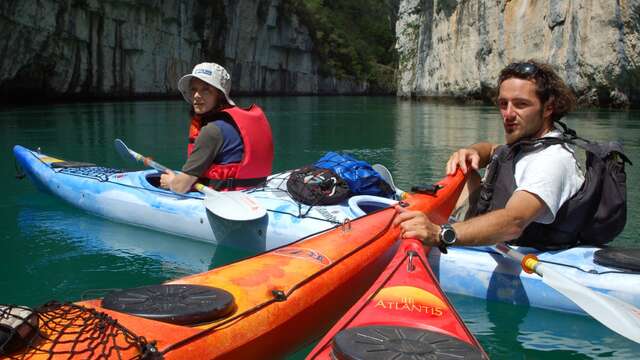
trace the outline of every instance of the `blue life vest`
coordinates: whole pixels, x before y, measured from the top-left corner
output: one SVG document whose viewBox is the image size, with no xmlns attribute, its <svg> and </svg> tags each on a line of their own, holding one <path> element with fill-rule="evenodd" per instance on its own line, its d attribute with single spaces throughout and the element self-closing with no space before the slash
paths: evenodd
<svg viewBox="0 0 640 360">
<path fill-rule="evenodd" d="M 223 143 L 218 154 L 214 160 L 214 163 L 219 164 L 238 163 L 242 160 L 244 149 L 241 137 L 237 129 L 227 121 L 223 120 L 216 120 L 211 122 L 220 129 L 223 139 Z"/>
</svg>

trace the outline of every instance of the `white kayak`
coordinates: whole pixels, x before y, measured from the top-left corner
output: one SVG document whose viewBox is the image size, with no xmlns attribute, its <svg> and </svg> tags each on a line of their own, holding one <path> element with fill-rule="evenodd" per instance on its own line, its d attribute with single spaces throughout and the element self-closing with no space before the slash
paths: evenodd
<svg viewBox="0 0 640 360">
<path fill-rule="evenodd" d="M 524 272 L 519 263 L 505 257 L 492 247 L 450 247 L 447 254 L 442 254 L 436 249 L 430 252 L 429 261 L 443 289 L 448 293 L 465 295 L 484 299 L 578 314 L 585 314 L 583 310 L 566 297 L 544 283 L 539 275 Z M 545 266 L 597 292 L 604 293 L 640 308 L 640 250 L 630 250 L 600 249 L 596 247 L 582 246 L 564 250 L 545 252 L 530 248 L 520 247 L 518 252 L 535 254 Z"/>
<path fill-rule="evenodd" d="M 263 251 L 278 247 L 303 237 L 326 230 L 375 210 L 387 207 L 397 202 L 393 199 L 367 195 L 354 196 L 340 204 L 327 206 L 308 206 L 295 201 L 285 189 L 289 172 L 271 175 L 264 187 L 242 191 L 267 210 L 267 215 L 258 219 L 247 221 L 237 221 L 224 219 L 207 211 L 203 201 L 204 195 L 197 192 L 178 194 L 159 188 L 159 172 L 155 170 L 127 171 L 62 160 L 16 145 L 13 150 L 17 162 L 24 173 L 39 189 L 46 191 L 74 206 L 96 215 L 115 221 L 211 243 L 253 251 Z"/>
</svg>

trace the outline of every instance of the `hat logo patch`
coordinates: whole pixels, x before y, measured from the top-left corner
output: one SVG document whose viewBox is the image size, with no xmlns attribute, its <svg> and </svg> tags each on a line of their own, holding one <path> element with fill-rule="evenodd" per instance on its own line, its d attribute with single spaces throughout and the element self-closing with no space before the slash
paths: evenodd
<svg viewBox="0 0 640 360">
<path fill-rule="evenodd" d="M 210 76 L 212 76 L 212 71 L 207 69 L 197 69 L 193 72 L 194 76 L 196 74 L 204 74 Z"/>
</svg>

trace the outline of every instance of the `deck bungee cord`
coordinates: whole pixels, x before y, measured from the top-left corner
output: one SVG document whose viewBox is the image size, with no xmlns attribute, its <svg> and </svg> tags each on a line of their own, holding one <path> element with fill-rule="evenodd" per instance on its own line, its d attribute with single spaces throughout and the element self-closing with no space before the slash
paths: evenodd
<svg viewBox="0 0 640 360">
<path fill-rule="evenodd" d="M 44 352 L 50 358 L 61 355 L 67 355 L 71 357 L 98 358 L 109 359 L 114 357 L 121 358 L 121 354 L 132 349 L 137 349 L 138 355 L 130 359 L 152 359 L 149 355 L 157 352 L 153 343 L 148 341 L 144 336 L 138 336 L 106 314 L 80 305 L 50 301 L 35 309 L 23 306 L 12 305 L 6 306 L 0 305 L 0 320 L 19 325 L 14 327 L 7 326 L 3 323 L 0 339 L 0 356 L 6 356 L 10 359 L 26 359 L 26 352 L 21 355 L 14 355 L 16 351 L 27 349 Z M 78 350 L 80 343 L 85 346 L 82 350 Z M 69 350 L 62 350 L 57 348 L 69 348 Z M 40 346 L 43 342 L 47 346 Z"/>
<path fill-rule="evenodd" d="M 177 279 L 164 284 L 121 290 L 74 304 L 106 314 L 137 336 L 144 336 L 147 342 L 156 344 L 148 351 L 168 358 L 191 358 L 199 353 L 202 357 L 253 358 L 268 350 L 274 357 L 293 350 L 316 335 L 348 306 L 348 301 L 354 300 L 364 291 L 393 254 L 400 230 L 391 226 L 396 213 L 388 199 L 378 207 L 370 203 L 369 196 L 361 198 L 366 215 L 353 220 L 346 218 L 340 222 L 314 221 L 325 226 L 307 226 L 301 231 L 291 231 L 306 223 L 287 220 L 290 216 L 283 216 L 283 222 L 278 222 L 277 216 L 267 217 L 275 223 L 267 224 L 263 218 L 258 225 L 287 232 L 284 236 L 301 240 L 270 245 L 271 251 L 200 273 Z M 45 158 L 43 154 L 34 153 L 17 145 L 13 151 L 35 184 L 74 204 L 88 205 L 87 210 L 100 214 L 101 207 L 116 201 L 125 201 L 116 214 L 134 215 L 135 206 L 146 205 L 137 212 L 153 219 L 161 218 L 161 224 L 176 222 L 168 218 L 177 206 L 186 205 L 193 210 L 186 212 L 185 222 L 193 220 L 193 216 L 206 216 L 200 199 L 177 199 L 173 196 L 157 196 L 147 190 L 123 191 L 112 182 L 122 181 L 129 185 L 148 187 L 148 175 L 158 176 L 153 170 L 111 175 L 107 182 L 88 181 L 76 176 L 59 173 L 46 165 L 58 159 L 51 158 L 35 161 L 33 157 Z M 170 296 L 170 309 L 157 313 L 130 306 L 126 294 L 140 294 L 153 309 L 157 301 L 168 301 L 162 294 L 169 289 L 203 287 L 225 291 L 232 295 L 233 301 L 224 306 L 220 316 L 206 312 L 208 306 L 192 306 L 179 300 L 179 296 Z M 462 186 L 462 174 L 441 180 L 445 188 L 432 195 L 410 195 L 404 200 L 410 209 L 424 211 L 443 221 L 448 217 Z M 250 194 L 276 210 L 282 208 L 296 215 L 298 209 L 281 189 L 268 186 L 251 190 Z M 69 326 L 56 328 L 71 333 L 55 335 L 44 341 L 44 351 L 24 349 L 27 359 L 50 358 L 46 351 L 56 338 L 64 341 L 73 339 L 79 330 L 71 322 Z M 235 228 L 230 228 L 226 240 L 238 242 L 246 238 L 246 223 L 241 223 Z M 200 226 L 209 230 L 217 219 L 204 217 L 188 223 L 188 227 Z M 141 349 L 129 348 L 121 358 L 139 358 Z M 58 341 L 55 352 L 69 352 L 71 345 Z M 351 208 L 341 205 L 325 209 L 346 212 Z M 74 350 L 82 351 L 95 345 L 79 343 Z M 155 206 L 164 204 L 168 211 L 157 211 Z M 56 358 L 70 358 L 63 354 L 52 356 Z M 282 178 L 272 184 L 282 185 Z M 309 215 L 319 216 L 314 209 Z M 96 332 L 85 326 L 89 333 Z M 274 341 L 281 345 L 274 348 Z M 332 299 L 341 299 L 338 304 Z"/>
<path fill-rule="evenodd" d="M 288 290 L 276 289 L 272 290 L 273 298 L 244 311 L 209 328 L 205 329 L 198 333 L 177 343 L 168 346 L 160 350 L 161 354 L 165 354 L 189 343 L 195 339 L 202 337 L 228 324 L 235 322 L 272 304 L 278 302 L 284 302 L 297 290 L 319 276 L 335 267 L 355 253 L 360 251 L 387 233 L 392 224 L 394 217 L 391 217 L 385 226 L 379 232 L 359 246 L 335 260 L 328 265 L 320 269 L 297 283 L 292 285 Z M 349 222 L 337 226 L 332 229 L 341 228 L 345 232 L 350 231 L 350 223 Z M 301 242 L 318 234 L 314 234 L 290 244 L 280 247 L 283 248 Z"/>
<path fill-rule="evenodd" d="M 203 196 L 197 193 L 177 193 L 166 190 L 122 183 L 110 180 L 114 176 L 128 172 L 122 169 L 98 166 L 88 163 L 65 162 L 67 166 L 56 166 L 54 161 L 52 167 L 56 172 L 68 175 L 94 179 L 104 183 L 109 183 L 118 186 L 152 192 L 166 196 L 173 196 L 179 198 L 203 200 Z M 280 192 L 287 195 L 289 202 L 296 205 L 298 209 L 298 214 L 291 212 L 273 209 L 266 209 L 266 211 L 290 216 L 301 219 L 306 218 L 322 221 L 332 224 L 340 224 L 341 222 L 335 219 L 325 218 L 309 215 L 315 205 L 310 206 L 294 200 L 288 191 L 283 189 L 281 186 L 287 180 L 286 176 L 280 177 L 275 176 L 269 179 L 281 182 L 275 185 L 266 185 L 244 191 L 243 192 L 247 194 L 274 192 Z M 18 179 L 23 179 L 26 175 L 19 171 L 19 166 L 16 162 L 16 170 L 17 174 L 23 174 Z M 33 157 L 43 164 L 47 165 L 49 164 L 33 154 Z M 77 164 L 84 164 L 84 166 L 77 166 Z"/>
<path fill-rule="evenodd" d="M 385 211 L 394 213 L 376 233 L 362 241 L 359 245 L 298 281 L 285 288 L 272 289 L 272 297 L 227 318 L 223 318 L 212 325 L 178 341 L 159 348 L 155 339 L 138 335 L 108 314 L 92 308 L 76 304 L 51 301 L 33 310 L 27 307 L 12 305 L 0 305 L 0 319 L 8 318 L 20 324 L 9 330 L 6 342 L 0 340 L 0 356 L 6 356 L 10 359 L 23 359 L 32 352 L 43 353 L 50 359 L 59 356 L 95 358 L 159 359 L 168 354 L 199 339 L 237 322 L 275 303 L 287 302 L 290 297 L 310 282 L 338 266 L 355 254 L 373 244 L 390 230 L 396 211 L 395 209 L 382 209 L 372 214 Z M 351 232 L 351 222 L 348 221 L 331 229 L 346 233 Z M 317 235 L 312 234 L 293 243 L 273 250 L 273 252 L 304 241 Z M 122 357 L 122 353 L 134 349 L 137 355 L 131 357 Z M 15 355 L 15 351 L 22 351 L 22 355 Z"/>
<path fill-rule="evenodd" d="M 297 206 L 298 213 L 296 214 L 284 211 L 272 209 L 267 209 L 267 210 L 275 213 L 286 214 L 298 218 L 309 218 L 335 224 L 340 224 L 340 221 L 322 211 L 318 204 L 304 204 L 300 201 L 295 200 L 292 194 L 286 189 L 286 185 L 290 172 L 286 172 L 274 175 L 269 178 L 268 183 L 273 185 L 267 185 L 252 189 L 246 190 L 246 194 L 258 194 L 261 192 L 281 193 L 286 195 L 289 199 L 291 203 Z M 315 217 L 308 214 L 316 207 L 318 208 L 318 212 L 325 217 L 323 218 Z"/>
</svg>

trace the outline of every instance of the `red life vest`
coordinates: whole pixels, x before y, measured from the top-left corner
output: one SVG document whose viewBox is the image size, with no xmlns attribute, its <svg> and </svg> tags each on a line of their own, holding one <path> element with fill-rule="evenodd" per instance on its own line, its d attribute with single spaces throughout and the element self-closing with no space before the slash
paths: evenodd
<svg viewBox="0 0 640 360">
<path fill-rule="evenodd" d="M 240 190 L 260 185 L 266 181 L 266 177 L 271 174 L 274 155 L 274 149 L 271 129 L 264 113 L 260 107 L 254 104 L 247 109 L 243 109 L 236 106 L 222 110 L 219 114 L 233 121 L 238 129 L 243 142 L 244 150 L 241 162 L 226 164 L 212 164 L 201 176 L 209 180 L 209 185 L 215 189 L 224 191 L 235 190 Z M 188 157 L 193 150 L 194 144 L 202 126 L 199 116 L 193 116 L 189 132 Z"/>
</svg>

